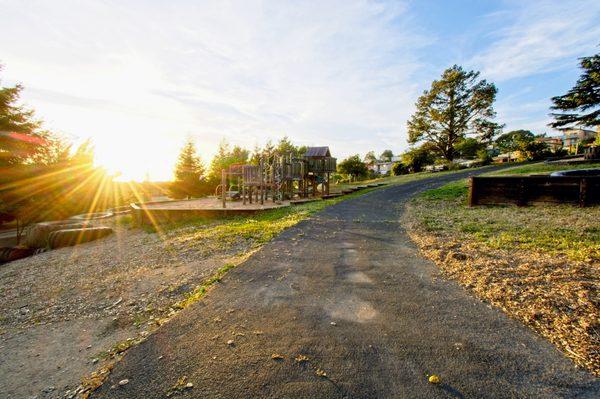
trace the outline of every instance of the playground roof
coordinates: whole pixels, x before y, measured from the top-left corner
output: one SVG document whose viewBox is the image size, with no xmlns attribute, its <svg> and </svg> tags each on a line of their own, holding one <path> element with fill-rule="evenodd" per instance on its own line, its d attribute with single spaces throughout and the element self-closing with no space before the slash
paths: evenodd
<svg viewBox="0 0 600 399">
<path fill-rule="evenodd" d="M 304 155 L 306 157 L 330 157 L 331 155 L 328 147 L 327 146 L 324 146 L 320 147 L 308 147 Z"/>
</svg>

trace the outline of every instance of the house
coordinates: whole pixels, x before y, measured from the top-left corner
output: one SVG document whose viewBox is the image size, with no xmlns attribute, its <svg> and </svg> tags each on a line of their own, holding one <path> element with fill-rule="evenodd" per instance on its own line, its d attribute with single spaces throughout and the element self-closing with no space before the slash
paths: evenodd
<svg viewBox="0 0 600 399">
<path fill-rule="evenodd" d="M 537 142 L 545 143 L 552 152 L 556 152 L 556 151 L 561 149 L 564 145 L 562 137 L 553 137 L 539 136 L 535 138 Z"/>
<path fill-rule="evenodd" d="M 382 175 L 386 174 L 391 173 L 394 163 L 398 162 L 402 159 L 401 158 L 400 156 L 393 156 L 390 161 L 386 161 L 378 160 L 376 163 L 368 165 L 368 169 L 374 172 L 375 173 Z"/>
<path fill-rule="evenodd" d="M 513 152 L 509 152 L 500 154 L 492 158 L 493 162 L 496 163 L 504 163 L 517 161 L 519 153 L 515 151 Z"/>
<path fill-rule="evenodd" d="M 597 132 L 592 130 L 580 129 L 563 129 L 564 141 L 564 147 L 570 152 L 577 153 L 578 148 L 580 143 L 585 140 L 593 139 L 597 136 Z"/>
<path fill-rule="evenodd" d="M 465 168 L 469 168 L 473 167 L 480 166 L 482 162 L 480 159 L 455 159 L 454 158 L 453 163 L 460 166 L 461 167 Z"/>
<path fill-rule="evenodd" d="M 423 169 L 427 172 L 439 172 L 448 169 L 448 166 L 445 164 L 438 164 L 436 165 L 426 165 Z"/>
</svg>

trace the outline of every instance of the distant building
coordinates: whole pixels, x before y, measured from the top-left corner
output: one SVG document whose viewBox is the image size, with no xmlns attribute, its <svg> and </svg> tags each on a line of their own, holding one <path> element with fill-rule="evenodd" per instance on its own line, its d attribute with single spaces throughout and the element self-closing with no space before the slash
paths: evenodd
<svg viewBox="0 0 600 399">
<path fill-rule="evenodd" d="M 564 145 L 563 138 L 561 137 L 554 137 L 538 136 L 537 138 L 536 136 L 536 141 L 541 142 L 546 144 L 551 151 L 556 152 L 556 151 L 561 149 Z"/>
<path fill-rule="evenodd" d="M 515 152 L 509 152 L 501 154 L 498 155 L 492 158 L 493 162 L 496 163 L 501 163 L 514 162 L 518 160 L 518 152 L 514 151 Z"/>
<path fill-rule="evenodd" d="M 393 156 L 389 162 L 380 160 L 373 164 L 368 165 L 368 169 L 374 172 L 375 173 L 383 175 L 386 174 L 391 173 L 394 163 L 398 162 L 401 160 L 400 156 Z"/>
<path fill-rule="evenodd" d="M 570 152 L 577 153 L 578 146 L 582 141 L 595 138 L 597 136 L 597 132 L 592 130 L 580 129 L 563 129 L 564 141 L 564 147 Z"/>
</svg>

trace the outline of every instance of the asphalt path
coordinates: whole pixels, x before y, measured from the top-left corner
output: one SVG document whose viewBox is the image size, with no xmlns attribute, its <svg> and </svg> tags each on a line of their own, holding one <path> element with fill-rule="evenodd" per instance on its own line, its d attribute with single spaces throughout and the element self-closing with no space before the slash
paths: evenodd
<svg viewBox="0 0 600 399">
<path fill-rule="evenodd" d="M 443 278 L 434 264 L 422 258 L 408 237 L 400 221 L 405 203 L 418 192 L 465 176 L 465 172 L 376 190 L 332 206 L 287 230 L 234 270 L 201 300 L 183 311 L 137 347 L 132 348 L 116 366 L 107 381 L 92 397 L 97 398 L 164 398 L 168 396 L 191 398 L 600 398 L 600 380 L 577 368 L 548 342 L 497 309 L 471 296 L 457 284 Z M 173 388 L 184 375 L 194 388 L 179 390 Z M 441 378 L 441 384 L 430 384 L 427 377 L 433 373 Z M 122 386 L 117 383 L 125 378 L 130 382 Z"/>
</svg>

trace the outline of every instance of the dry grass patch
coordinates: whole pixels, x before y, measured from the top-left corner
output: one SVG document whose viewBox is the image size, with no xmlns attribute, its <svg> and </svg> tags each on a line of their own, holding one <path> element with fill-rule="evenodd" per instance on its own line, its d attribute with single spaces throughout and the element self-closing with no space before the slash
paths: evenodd
<svg viewBox="0 0 600 399">
<path fill-rule="evenodd" d="M 456 280 L 479 297 L 499 307 L 509 315 L 520 320 L 553 343 L 579 366 L 600 375 L 600 227 L 600 207 L 580 208 L 571 206 L 509 207 L 480 207 L 470 208 L 466 206 L 466 180 L 424 193 L 410 204 L 407 211 L 410 234 L 426 256 L 434 261 L 450 277 Z"/>
</svg>

